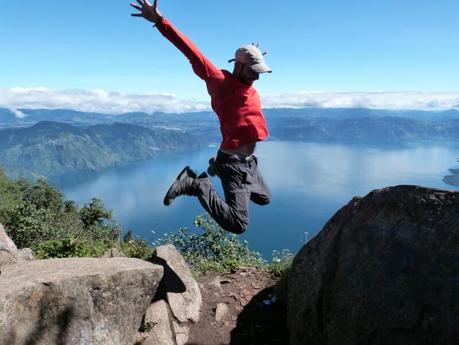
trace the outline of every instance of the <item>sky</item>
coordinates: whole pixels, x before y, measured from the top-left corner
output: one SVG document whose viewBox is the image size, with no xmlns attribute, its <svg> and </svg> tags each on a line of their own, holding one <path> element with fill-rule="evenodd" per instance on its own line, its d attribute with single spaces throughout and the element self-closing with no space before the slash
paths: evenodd
<svg viewBox="0 0 459 345">
<path fill-rule="evenodd" d="M 459 107 L 459 1 L 455 0 L 387 0 L 383 1 L 301 0 L 273 1 L 159 0 L 158 7 L 181 31 L 191 38 L 206 56 L 222 69 L 233 69 L 228 62 L 237 47 L 247 43 L 258 42 L 262 50 L 267 52 L 266 61 L 273 70 L 272 74 L 262 75 L 255 85 L 265 107 L 302 106 L 344 107 L 365 106 L 374 108 L 445 109 Z M 19 108 L 61 108 L 118 113 L 129 111 L 188 111 L 209 109 L 209 99 L 203 82 L 194 75 L 187 60 L 147 21 L 129 16 L 133 11 L 126 0 L 94 1 L 68 1 L 46 0 L 20 1 L 0 0 L 0 107 Z"/>
</svg>

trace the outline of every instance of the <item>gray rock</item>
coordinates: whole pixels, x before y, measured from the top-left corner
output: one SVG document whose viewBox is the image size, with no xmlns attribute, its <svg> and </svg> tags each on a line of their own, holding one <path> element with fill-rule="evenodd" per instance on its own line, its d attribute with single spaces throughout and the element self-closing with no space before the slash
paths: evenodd
<svg viewBox="0 0 459 345">
<path fill-rule="evenodd" d="M 215 316 L 215 320 L 218 322 L 222 321 L 224 317 L 225 317 L 229 310 L 229 309 L 226 303 L 218 303 L 216 309 Z"/>
<path fill-rule="evenodd" d="M 10 264 L 27 261 L 31 261 L 35 259 L 32 250 L 28 248 L 23 249 L 11 251 L 4 251 L 0 250 L 0 267 Z"/>
<path fill-rule="evenodd" d="M 164 260 L 179 280 L 179 282 L 173 282 L 174 277 L 171 277 L 165 270 L 164 283 L 164 287 L 167 292 L 167 300 L 173 315 L 180 323 L 189 322 L 187 321 L 198 322 L 199 320 L 199 313 L 202 303 L 202 297 L 197 283 L 193 277 L 182 255 L 171 245 L 157 247 L 156 252 L 158 257 Z M 180 283 L 183 284 L 183 288 L 177 288 Z"/>
<path fill-rule="evenodd" d="M 141 260 L 122 258 L 100 259 L 85 258 L 81 259 L 62 259 L 40 260 L 3 266 L 0 278 L 0 344 L 19 345 L 33 344 L 38 345 L 52 344 L 73 345 L 122 345 L 133 344 L 143 316 L 148 307 L 162 277 L 162 267 Z"/>
<path fill-rule="evenodd" d="M 0 224 L 0 251 L 8 251 L 8 252 L 17 250 L 17 248 L 15 244 L 7 234 L 2 224 Z"/>
<path fill-rule="evenodd" d="M 175 340 L 177 345 L 185 345 L 187 342 L 189 338 L 190 324 L 188 323 L 181 323 L 174 319 L 173 322 L 173 327 L 175 336 Z"/>
<path fill-rule="evenodd" d="M 150 328 L 149 333 L 146 339 L 144 340 L 143 345 L 176 345 L 172 328 L 171 315 L 168 306 L 166 302 L 161 300 L 152 304 L 148 309 L 145 315 L 144 323 Z"/>
<path fill-rule="evenodd" d="M 318 235 L 305 245 L 295 258 L 289 275 L 288 302 L 288 322 L 291 345 L 307 344 L 314 345 L 348 345 L 363 344 L 382 345 L 437 344 L 458 345 L 459 334 L 459 193 L 412 186 L 397 186 L 374 191 L 363 198 L 355 198 L 332 218 Z"/>
<path fill-rule="evenodd" d="M 8 251 L 0 250 L 0 267 L 11 264 L 16 263 L 16 258 L 14 254 Z"/>
<path fill-rule="evenodd" d="M 18 262 L 31 261 L 35 260 L 35 258 L 31 249 L 29 248 L 22 248 L 24 249 L 20 249 L 15 252 L 14 253 Z"/>
</svg>

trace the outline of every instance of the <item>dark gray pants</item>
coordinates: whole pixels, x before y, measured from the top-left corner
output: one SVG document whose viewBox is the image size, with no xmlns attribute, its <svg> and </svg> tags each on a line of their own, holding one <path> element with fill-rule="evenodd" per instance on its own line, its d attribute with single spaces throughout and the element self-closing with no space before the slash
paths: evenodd
<svg viewBox="0 0 459 345">
<path fill-rule="evenodd" d="M 215 164 L 216 175 L 220 178 L 225 196 L 225 200 L 222 199 L 215 190 L 211 181 L 206 174 L 202 175 L 196 179 L 198 186 L 198 197 L 203 207 L 221 227 L 227 231 L 240 234 L 247 228 L 249 220 L 248 211 L 249 199 L 260 205 L 265 205 L 269 203 L 271 199 L 271 193 L 258 170 L 257 158 L 253 155 L 246 159 L 234 154 L 218 151 Z"/>
</svg>

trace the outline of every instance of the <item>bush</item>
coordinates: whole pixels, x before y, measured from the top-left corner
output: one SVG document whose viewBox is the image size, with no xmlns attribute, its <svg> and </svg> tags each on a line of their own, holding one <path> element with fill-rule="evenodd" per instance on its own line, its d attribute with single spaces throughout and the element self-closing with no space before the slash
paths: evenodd
<svg viewBox="0 0 459 345">
<path fill-rule="evenodd" d="M 288 288 L 288 276 L 290 268 L 291 268 L 294 256 L 288 249 L 285 249 L 281 251 L 273 251 L 273 258 L 272 262 L 269 266 L 269 270 L 272 275 L 277 281 L 275 288 L 275 293 L 278 299 L 279 303 L 285 304 L 287 300 Z"/>
<path fill-rule="evenodd" d="M 269 266 L 270 271 L 273 276 L 279 278 L 285 276 L 290 268 L 292 264 L 294 256 L 289 249 L 285 249 L 281 251 L 274 250 L 272 255 L 273 257 L 272 262 Z"/>
<path fill-rule="evenodd" d="M 226 232 L 208 216 L 201 215 L 195 218 L 194 225 L 204 232 L 200 233 L 192 233 L 186 228 L 182 228 L 175 234 L 166 235 L 166 237 L 157 241 L 156 244 L 172 244 L 179 250 L 194 273 L 198 275 L 210 270 L 220 273 L 224 273 L 242 266 L 246 266 L 265 267 L 265 263 L 260 254 L 249 249 L 247 241 L 241 241 L 237 235 Z"/>
<path fill-rule="evenodd" d="M 148 246 L 147 242 L 143 240 L 135 239 L 131 230 L 129 230 L 124 237 L 122 242 L 120 242 L 120 250 L 129 257 L 137 258 L 145 260 L 149 260 L 153 256 L 154 252 L 154 248 Z"/>
<path fill-rule="evenodd" d="M 98 257 L 102 255 L 113 246 L 109 243 L 101 241 L 91 243 L 86 240 L 81 240 L 70 237 L 60 240 L 52 240 L 39 243 L 36 247 L 35 254 L 39 259 L 56 258 L 81 257 Z"/>
<path fill-rule="evenodd" d="M 75 256 L 98 256 L 101 250 L 114 241 L 118 242 L 121 230 L 118 225 L 111 221 L 111 211 L 106 210 L 102 202 L 98 199 L 93 198 L 89 204 L 85 204 L 80 210 L 74 202 L 65 200 L 63 195 L 44 180 L 39 180 L 34 183 L 24 179 L 16 181 L 9 180 L 0 170 L 0 222 L 7 228 L 8 234 L 19 248 L 30 247 L 44 257 L 62 257 Z"/>
</svg>

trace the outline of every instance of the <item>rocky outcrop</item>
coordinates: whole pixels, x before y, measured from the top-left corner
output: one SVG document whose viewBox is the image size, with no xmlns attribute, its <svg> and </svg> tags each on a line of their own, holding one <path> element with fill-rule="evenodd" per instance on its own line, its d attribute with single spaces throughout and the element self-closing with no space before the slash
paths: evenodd
<svg viewBox="0 0 459 345">
<path fill-rule="evenodd" d="M 0 344 L 16 345 L 29 344 L 40 345 L 44 344 L 119 345 L 133 344 L 144 314 L 151 302 L 163 273 L 162 267 L 138 259 L 118 258 L 100 259 L 82 258 L 80 259 L 62 259 L 40 260 L 3 266 L 0 275 Z"/>
<path fill-rule="evenodd" d="M 145 345 L 183 345 L 187 342 L 191 325 L 199 321 L 199 315 L 202 302 L 200 290 L 181 254 L 172 246 L 161 246 L 156 248 L 156 256 L 153 260 L 154 264 L 141 260 L 125 258 L 125 254 L 116 248 L 109 249 L 101 259 L 64 259 L 40 260 L 30 263 L 22 262 L 34 260 L 31 249 L 17 250 L 16 246 L 0 224 L 0 344 L 17 345 L 35 344 L 88 345 L 108 344 L 113 345 L 131 345 L 140 341 Z"/>
<path fill-rule="evenodd" d="M 288 303 L 288 321 L 291 345 L 305 344 L 316 345 L 348 345 L 363 344 L 382 345 L 433 344 L 456 345 L 459 337 L 459 193 L 411 186 L 399 186 L 373 191 L 363 198 L 355 198 L 343 208 L 325 225 L 324 229 L 301 250 L 295 259 L 289 276 Z"/>
<path fill-rule="evenodd" d="M 18 250 L 15 244 L 7 234 L 3 226 L 0 223 L 0 267 L 10 264 L 26 261 L 30 261 L 35 260 L 31 249 L 25 248 Z"/>
</svg>

